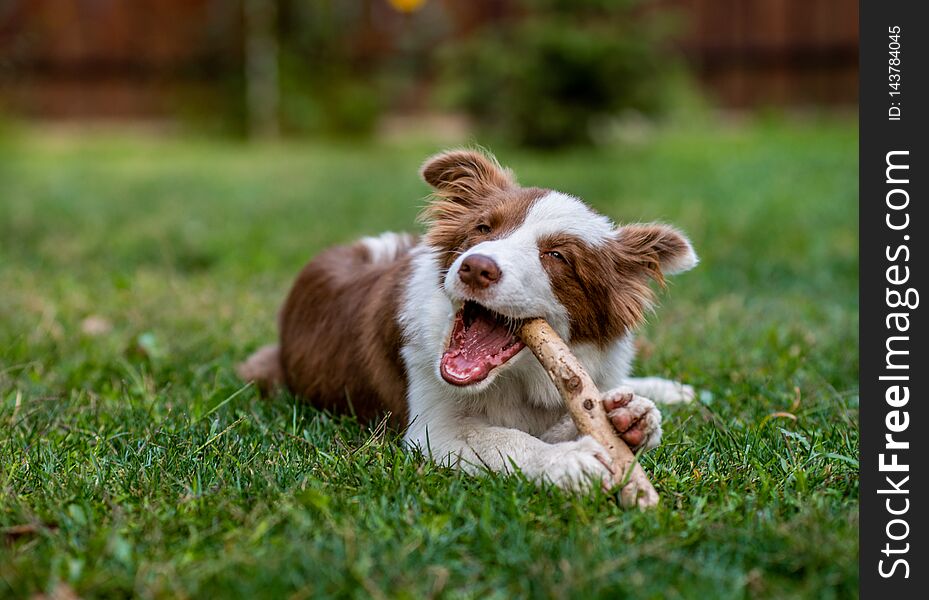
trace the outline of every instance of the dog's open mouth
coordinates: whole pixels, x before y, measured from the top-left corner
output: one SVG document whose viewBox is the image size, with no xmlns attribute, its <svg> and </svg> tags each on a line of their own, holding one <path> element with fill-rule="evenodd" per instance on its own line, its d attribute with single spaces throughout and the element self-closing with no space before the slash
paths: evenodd
<svg viewBox="0 0 929 600">
<path fill-rule="evenodd" d="M 448 346 L 441 359 L 440 366 L 441 376 L 449 383 L 460 386 L 466 386 L 485 380 L 493 369 L 505 363 L 521 351 L 525 346 L 516 333 L 520 322 L 497 314 L 472 301 L 467 301 L 456 315 Z"/>
</svg>

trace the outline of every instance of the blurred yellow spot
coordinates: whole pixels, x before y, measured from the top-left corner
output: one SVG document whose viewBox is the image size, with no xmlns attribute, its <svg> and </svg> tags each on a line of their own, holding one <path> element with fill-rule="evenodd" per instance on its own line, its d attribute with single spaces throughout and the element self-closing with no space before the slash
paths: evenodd
<svg viewBox="0 0 929 600">
<path fill-rule="evenodd" d="M 421 8 L 425 1 L 426 0 L 387 0 L 392 7 L 400 12 L 411 13 Z"/>
</svg>

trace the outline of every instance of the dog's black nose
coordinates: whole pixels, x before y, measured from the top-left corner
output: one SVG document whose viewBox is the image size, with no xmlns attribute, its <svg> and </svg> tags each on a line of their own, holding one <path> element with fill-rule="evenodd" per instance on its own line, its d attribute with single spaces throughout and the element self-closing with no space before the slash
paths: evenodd
<svg viewBox="0 0 929 600">
<path fill-rule="evenodd" d="M 472 254 L 464 259 L 459 269 L 458 274 L 462 282 L 473 289 L 485 289 L 499 280 L 502 274 L 501 270 L 494 260 L 485 255 L 477 254 Z"/>
</svg>

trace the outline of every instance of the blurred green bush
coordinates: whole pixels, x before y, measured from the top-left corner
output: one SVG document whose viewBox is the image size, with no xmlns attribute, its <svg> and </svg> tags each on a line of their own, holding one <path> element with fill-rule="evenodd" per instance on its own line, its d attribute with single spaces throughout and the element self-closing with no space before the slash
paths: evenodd
<svg viewBox="0 0 929 600">
<path fill-rule="evenodd" d="M 488 23 L 473 35 L 448 48 L 440 54 L 441 92 L 444 101 L 469 113 L 486 134 L 533 147 L 554 147 L 594 142 L 600 129 L 613 117 L 629 109 L 654 116 L 668 109 L 674 68 L 669 55 L 661 50 L 663 32 L 659 23 L 642 12 L 640 0 L 519 0 L 517 13 L 510 19 Z"/>
<path fill-rule="evenodd" d="M 363 24 L 364 15 L 362 3 L 321 0 L 310 2 L 287 0 L 279 3 L 281 32 L 279 61 L 281 101 L 280 112 L 281 127 L 286 132 L 297 134 L 324 134 L 356 136 L 368 134 L 372 131 L 385 108 L 381 93 L 383 86 L 377 72 L 384 66 L 369 56 L 363 56 L 353 42 Z"/>
<path fill-rule="evenodd" d="M 668 12 L 649 11 L 646 0 L 511 0 L 483 16 L 477 29 L 458 28 L 447 3 L 427 2 L 419 12 L 382 23 L 373 19 L 386 15 L 361 2 L 337 0 L 263 0 L 277 12 L 267 32 L 276 47 L 275 102 L 273 109 L 277 128 L 286 136 L 360 137 L 373 133 L 385 111 L 413 111 L 425 109 L 430 94 L 442 107 L 468 113 L 487 143 L 507 142 L 532 147 L 553 147 L 586 144 L 609 136 L 613 120 L 627 111 L 656 117 L 681 102 L 680 70 L 671 52 L 666 52 Z M 192 122 L 237 134 L 249 132 L 248 69 L 235 60 L 225 64 L 220 84 L 201 98 L 185 98 L 179 104 Z"/>
</svg>

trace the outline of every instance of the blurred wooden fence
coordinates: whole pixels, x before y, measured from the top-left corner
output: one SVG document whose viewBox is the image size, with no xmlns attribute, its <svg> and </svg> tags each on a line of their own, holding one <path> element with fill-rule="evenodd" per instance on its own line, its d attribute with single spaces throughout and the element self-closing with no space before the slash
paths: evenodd
<svg viewBox="0 0 929 600">
<path fill-rule="evenodd" d="M 33 116 L 68 117 L 147 117 L 171 114 L 179 91 L 199 87 L 198 80 L 211 80 L 215 74 L 240 62 L 239 40 L 232 34 L 241 24 L 241 11 L 218 10 L 222 6 L 215 0 L 0 0 L 0 107 Z"/>
<path fill-rule="evenodd" d="M 858 2 L 854 0 L 670 0 L 661 3 L 679 11 L 682 19 L 677 46 L 710 90 L 725 105 L 734 106 L 826 104 L 855 104 L 858 97 Z"/>
<path fill-rule="evenodd" d="M 239 0 L 0 0 L 0 109 L 37 116 L 78 117 L 90 116 L 121 117 L 169 115 L 177 111 L 178 90 L 196 94 L 242 68 L 242 12 Z M 854 104 L 857 100 L 858 1 L 854 0 L 655 0 L 648 9 L 669 13 L 679 23 L 674 43 L 715 98 L 725 106 Z M 431 0 L 426 7 L 441 13 L 450 35 L 466 31 L 484 21 L 511 14 L 511 0 Z M 386 0 L 355 0 L 368 21 L 358 45 L 382 52 L 403 31 L 404 17 L 391 9 Z"/>
</svg>

